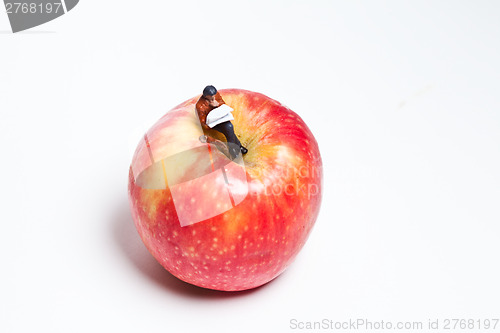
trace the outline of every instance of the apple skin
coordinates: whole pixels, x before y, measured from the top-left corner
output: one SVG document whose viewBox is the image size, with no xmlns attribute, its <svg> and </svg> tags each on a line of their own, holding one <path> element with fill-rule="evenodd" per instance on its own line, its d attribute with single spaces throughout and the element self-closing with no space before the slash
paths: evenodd
<svg viewBox="0 0 500 333">
<path fill-rule="evenodd" d="M 308 127 L 298 115 L 282 104 L 260 93 L 237 89 L 218 90 L 226 103 L 234 109 L 234 129 L 243 146 L 248 147 L 248 153 L 243 157 L 245 182 L 236 183 L 248 193 L 241 202 L 220 214 L 189 225 L 181 226 L 179 218 L 180 203 L 175 204 L 172 195 L 171 174 L 162 189 L 162 168 L 152 168 L 151 164 L 180 152 L 196 149 L 204 145 L 198 138 L 203 134 L 225 142 L 224 136 L 214 130 L 203 131 L 195 112 L 195 105 L 199 95 L 177 106 L 162 117 L 146 134 L 137 147 L 129 170 L 128 193 L 133 220 L 140 236 L 148 250 L 163 267 L 179 279 L 200 287 L 224 291 L 239 291 L 258 287 L 277 277 L 289 266 L 305 243 L 316 220 L 320 209 L 323 182 L 322 162 L 317 142 Z M 195 207 L 198 212 L 209 211 L 216 205 L 224 190 L 218 185 L 198 182 L 194 185 L 176 189 L 192 201 L 202 199 Z M 170 165 L 176 173 L 176 183 L 182 183 L 183 176 L 189 178 L 190 173 L 201 174 L 211 173 L 209 167 L 198 161 L 194 152 L 181 166 Z M 225 159 L 224 155 L 216 151 L 213 158 Z"/>
</svg>

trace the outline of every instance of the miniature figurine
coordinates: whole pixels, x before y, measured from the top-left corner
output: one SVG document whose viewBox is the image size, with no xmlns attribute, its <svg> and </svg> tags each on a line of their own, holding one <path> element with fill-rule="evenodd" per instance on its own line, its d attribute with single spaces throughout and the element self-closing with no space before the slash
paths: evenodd
<svg viewBox="0 0 500 333">
<path fill-rule="evenodd" d="M 226 104 L 217 90 L 214 86 L 210 85 L 204 88 L 202 95 L 196 103 L 196 108 L 202 127 L 207 130 L 212 129 L 216 130 L 221 133 L 226 137 L 228 151 L 233 159 L 240 153 L 245 154 L 249 151 L 244 147 L 243 147 L 235 134 L 233 126 L 230 120 L 234 119 L 231 114 L 232 108 L 226 105 Z"/>
</svg>

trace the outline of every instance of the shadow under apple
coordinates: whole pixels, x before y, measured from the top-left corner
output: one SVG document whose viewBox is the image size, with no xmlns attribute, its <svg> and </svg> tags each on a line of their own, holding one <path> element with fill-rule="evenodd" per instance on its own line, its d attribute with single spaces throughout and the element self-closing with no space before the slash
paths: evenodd
<svg viewBox="0 0 500 333">
<path fill-rule="evenodd" d="M 125 197 L 116 207 L 111 220 L 111 234 L 113 242 L 134 267 L 144 275 L 148 280 L 169 292 L 192 298 L 205 299 L 218 299 L 239 297 L 251 294 L 261 290 L 271 283 L 276 279 L 262 286 L 250 290 L 229 292 L 206 289 L 189 284 L 175 277 L 160 265 L 148 251 L 141 239 L 135 227 L 130 210 L 129 204 Z"/>
</svg>

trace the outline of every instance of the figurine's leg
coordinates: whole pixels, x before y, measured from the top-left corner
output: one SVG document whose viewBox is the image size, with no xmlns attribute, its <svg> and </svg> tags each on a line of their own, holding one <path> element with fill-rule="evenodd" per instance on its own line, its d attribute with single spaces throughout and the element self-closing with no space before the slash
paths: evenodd
<svg viewBox="0 0 500 333">
<path fill-rule="evenodd" d="M 228 149 L 230 153 L 233 158 L 237 156 L 240 150 L 243 151 L 242 148 L 241 144 L 234 132 L 234 128 L 231 122 L 230 121 L 226 121 L 213 127 L 213 129 L 214 129 L 222 133 L 226 138 L 227 142 L 232 144 L 233 145 L 228 145 Z"/>
</svg>

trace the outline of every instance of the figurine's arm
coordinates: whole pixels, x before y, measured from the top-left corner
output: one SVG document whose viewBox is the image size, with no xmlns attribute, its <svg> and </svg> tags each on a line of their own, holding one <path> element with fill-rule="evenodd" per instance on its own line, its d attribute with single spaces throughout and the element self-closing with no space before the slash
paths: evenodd
<svg viewBox="0 0 500 333">
<path fill-rule="evenodd" d="M 223 104 L 226 104 L 222 97 L 221 96 L 219 92 L 217 92 L 215 96 L 216 101 L 219 103 L 219 106 Z"/>
<path fill-rule="evenodd" d="M 197 106 L 196 111 L 197 111 L 200 122 L 201 125 L 203 129 L 209 130 L 211 128 L 206 124 L 206 120 L 208 112 L 203 112 L 203 110 L 198 109 L 198 107 Z"/>
</svg>

